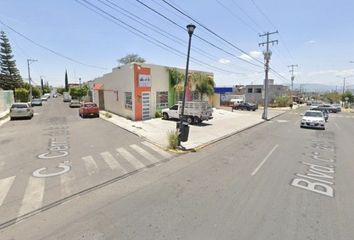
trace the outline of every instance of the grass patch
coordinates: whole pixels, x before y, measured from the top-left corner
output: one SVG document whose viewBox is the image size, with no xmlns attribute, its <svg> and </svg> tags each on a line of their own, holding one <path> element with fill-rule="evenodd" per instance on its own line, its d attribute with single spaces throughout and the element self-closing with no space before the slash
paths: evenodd
<svg viewBox="0 0 354 240">
<path fill-rule="evenodd" d="M 106 118 L 111 118 L 112 116 L 113 115 L 108 112 L 105 112 L 104 115 Z"/>
</svg>

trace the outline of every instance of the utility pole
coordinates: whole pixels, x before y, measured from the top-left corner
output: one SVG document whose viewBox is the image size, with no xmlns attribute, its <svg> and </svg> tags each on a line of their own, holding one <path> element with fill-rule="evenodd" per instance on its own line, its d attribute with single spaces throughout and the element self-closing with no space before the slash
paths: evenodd
<svg viewBox="0 0 354 240">
<path fill-rule="evenodd" d="M 45 77 L 41 75 L 40 78 L 41 86 L 42 94 L 44 94 L 44 86 L 43 77 Z"/>
<path fill-rule="evenodd" d="M 31 82 L 30 69 L 30 64 L 37 61 L 38 60 L 31 59 L 27 59 L 28 70 L 28 74 L 30 89 L 30 97 L 29 95 L 30 99 L 29 99 L 31 103 L 32 101 L 32 86 Z"/>
<path fill-rule="evenodd" d="M 293 89 L 294 91 L 293 87 L 294 77 L 295 79 L 294 72 L 294 68 L 299 66 L 296 64 L 294 66 L 294 64 L 287 66 L 292 69 L 288 71 L 291 72 L 291 90 L 293 94 Z"/>
<path fill-rule="evenodd" d="M 343 95 L 345 92 L 346 78 L 347 77 L 344 77 L 343 80 Z"/>
<path fill-rule="evenodd" d="M 274 32 L 268 32 L 258 36 L 261 37 L 267 36 L 267 41 L 265 42 L 259 43 L 259 46 L 263 46 L 266 45 L 266 50 L 262 53 L 264 54 L 265 66 L 265 70 L 264 89 L 264 109 L 262 117 L 264 120 L 268 120 L 268 77 L 269 67 L 269 63 L 271 56 L 272 53 L 269 48 L 269 44 L 270 44 L 274 45 L 275 43 L 278 44 L 278 40 L 270 40 L 269 37 L 270 35 L 279 33 L 276 31 Z"/>
</svg>

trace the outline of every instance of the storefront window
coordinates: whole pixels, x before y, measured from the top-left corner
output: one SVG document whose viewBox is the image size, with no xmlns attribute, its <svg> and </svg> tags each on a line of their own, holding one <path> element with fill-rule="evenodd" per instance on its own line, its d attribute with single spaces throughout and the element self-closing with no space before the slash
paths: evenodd
<svg viewBox="0 0 354 240">
<path fill-rule="evenodd" d="M 125 108 L 128 109 L 132 110 L 132 92 L 125 92 Z"/>
<path fill-rule="evenodd" d="M 168 107 L 168 92 L 166 91 L 162 91 L 164 92 L 156 92 L 156 108 L 161 108 Z"/>
</svg>

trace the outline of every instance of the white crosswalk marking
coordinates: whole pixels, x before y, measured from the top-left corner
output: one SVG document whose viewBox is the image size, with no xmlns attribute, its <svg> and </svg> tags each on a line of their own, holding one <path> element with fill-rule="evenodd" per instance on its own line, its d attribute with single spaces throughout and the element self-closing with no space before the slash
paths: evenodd
<svg viewBox="0 0 354 240">
<path fill-rule="evenodd" d="M 156 146 L 151 143 L 150 143 L 146 141 L 142 142 L 142 144 L 148 147 L 162 156 L 162 157 L 167 158 L 171 157 L 171 154 L 170 154 Z"/>
<path fill-rule="evenodd" d="M 123 148 L 117 148 L 116 150 L 118 153 L 120 155 L 131 164 L 135 167 L 133 168 L 139 169 L 145 167 L 145 165 L 136 159 L 133 155 Z"/>
<path fill-rule="evenodd" d="M 96 173 L 97 171 L 98 173 L 98 167 L 95 161 L 92 156 L 85 156 L 87 157 L 82 157 L 83 160 L 85 164 L 86 169 L 89 175 L 92 175 Z"/>
<path fill-rule="evenodd" d="M 123 168 L 119 162 L 113 157 L 111 153 L 107 152 L 102 152 L 100 154 L 109 167 L 113 170 L 117 169 L 124 173 L 124 174 L 127 173 L 127 170 Z"/>
<path fill-rule="evenodd" d="M 19 211 L 19 216 L 23 215 L 29 212 L 37 209 L 41 207 L 43 199 L 45 187 L 45 179 L 43 178 L 39 178 L 33 177 L 31 176 L 28 183 L 22 203 L 21 207 Z"/>
<path fill-rule="evenodd" d="M 74 189 L 73 188 L 74 184 L 75 186 L 74 179 L 75 181 L 75 176 L 73 172 L 74 171 L 72 171 L 65 173 L 60 176 L 61 188 L 61 196 L 64 197 L 65 197 L 72 194 Z"/>
<path fill-rule="evenodd" d="M 153 163 L 157 162 L 158 160 L 151 154 L 142 148 L 135 144 L 131 144 L 133 145 L 130 145 L 130 147 L 140 154 L 142 156 L 147 159 Z"/>
<path fill-rule="evenodd" d="M 4 200 L 7 195 L 7 194 L 13 183 L 16 176 L 12 176 L 4 179 L 0 179 L 0 207 L 3 204 Z"/>
</svg>

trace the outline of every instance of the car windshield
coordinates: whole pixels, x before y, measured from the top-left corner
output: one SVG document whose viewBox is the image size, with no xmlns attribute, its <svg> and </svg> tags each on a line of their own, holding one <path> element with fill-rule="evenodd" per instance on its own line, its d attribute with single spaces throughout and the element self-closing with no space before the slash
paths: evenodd
<svg viewBox="0 0 354 240">
<path fill-rule="evenodd" d="M 323 117 L 323 116 L 322 112 L 316 111 L 312 112 L 306 112 L 304 116 L 309 117 Z"/>
<path fill-rule="evenodd" d="M 29 106 L 26 104 L 14 104 L 13 103 L 12 108 L 26 108 Z"/>
<path fill-rule="evenodd" d="M 97 105 L 93 103 L 88 103 L 90 104 L 84 104 L 84 106 L 89 108 L 96 107 L 97 107 Z"/>
</svg>

